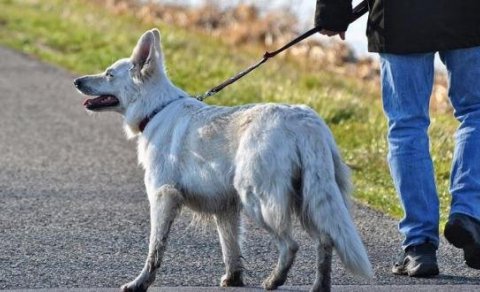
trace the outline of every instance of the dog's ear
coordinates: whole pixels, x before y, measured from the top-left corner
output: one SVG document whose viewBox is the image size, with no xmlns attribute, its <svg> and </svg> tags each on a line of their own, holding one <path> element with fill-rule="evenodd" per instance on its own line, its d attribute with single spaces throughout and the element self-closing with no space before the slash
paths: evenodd
<svg viewBox="0 0 480 292">
<path fill-rule="evenodd" d="M 157 29 L 153 29 L 146 32 L 142 35 L 138 41 L 136 46 L 133 51 L 131 56 L 131 60 L 134 66 L 134 70 L 142 77 L 151 76 L 161 65 L 160 33 Z"/>
<path fill-rule="evenodd" d="M 159 53 L 160 51 L 161 53 L 161 40 L 160 31 L 157 29 L 155 28 L 150 30 L 150 32 L 154 35 L 155 41 L 154 39 L 154 44 Z"/>
</svg>

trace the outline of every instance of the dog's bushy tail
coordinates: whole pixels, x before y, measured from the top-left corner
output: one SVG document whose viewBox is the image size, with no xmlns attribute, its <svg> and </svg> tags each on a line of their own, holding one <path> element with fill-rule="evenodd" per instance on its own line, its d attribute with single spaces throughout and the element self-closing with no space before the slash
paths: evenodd
<svg viewBox="0 0 480 292">
<path fill-rule="evenodd" d="M 302 168 L 302 194 L 303 198 L 301 220 L 303 225 L 310 234 L 320 240 L 326 236 L 330 238 L 336 251 L 346 268 L 355 274 L 369 278 L 374 275 L 365 249 L 349 213 L 351 191 L 352 187 L 349 168 L 343 162 L 330 132 L 325 125 L 324 130 L 318 135 L 312 135 L 303 140 L 299 145 Z"/>
</svg>

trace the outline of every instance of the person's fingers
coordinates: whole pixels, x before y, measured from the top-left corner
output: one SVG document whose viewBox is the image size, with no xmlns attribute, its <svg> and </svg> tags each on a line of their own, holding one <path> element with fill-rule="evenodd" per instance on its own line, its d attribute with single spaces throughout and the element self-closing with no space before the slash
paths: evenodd
<svg viewBox="0 0 480 292">
<path fill-rule="evenodd" d="M 320 31 L 321 34 L 329 36 L 332 36 L 336 34 L 337 33 L 329 30 L 323 29 Z"/>
<path fill-rule="evenodd" d="M 325 35 L 330 36 L 328 37 L 334 36 L 338 34 L 342 40 L 345 40 L 345 32 L 340 32 L 332 31 L 324 29 L 322 29 L 319 33 L 323 35 Z"/>
</svg>

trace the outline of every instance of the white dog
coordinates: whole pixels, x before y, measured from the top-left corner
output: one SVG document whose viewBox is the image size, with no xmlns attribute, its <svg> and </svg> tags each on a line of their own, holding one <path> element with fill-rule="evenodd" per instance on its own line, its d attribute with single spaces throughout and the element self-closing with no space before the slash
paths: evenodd
<svg viewBox="0 0 480 292">
<path fill-rule="evenodd" d="M 217 225 L 226 271 L 221 280 L 221 286 L 243 286 L 240 241 L 240 213 L 242 209 L 271 234 L 277 242 L 279 250 L 278 262 L 272 273 L 263 283 L 265 289 L 274 289 L 283 284 L 299 247 L 292 237 L 292 217 L 297 216 L 305 229 L 318 245 L 318 262 L 316 279 L 311 291 L 330 291 L 332 246 L 348 270 L 362 276 L 369 277 L 373 274 L 366 252 L 349 214 L 349 194 L 351 186 L 349 170 L 342 161 L 331 133 L 325 124 L 313 110 L 305 106 L 270 104 L 257 104 L 234 107 L 211 106 L 196 100 L 172 84 L 165 72 L 159 31 L 154 29 L 143 34 L 130 58 L 118 60 L 102 74 L 85 76 L 75 80 L 75 85 L 82 94 L 98 97 L 85 100 L 84 105 L 90 111 L 115 111 L 124 115 L 124 127 L 129 137 L 138 137 L 138 160 L 145 170 L 145 183 L 150 205 L 151 232 L 148 256 L 144 268 L 136 279 L 122 287 L 123 291 L 146 291 L 155 279 L 156 270 L 160 267 L 170 228 L 181 207 L 186 206 L 196 212 L 212 215 Z"/>
</svg>

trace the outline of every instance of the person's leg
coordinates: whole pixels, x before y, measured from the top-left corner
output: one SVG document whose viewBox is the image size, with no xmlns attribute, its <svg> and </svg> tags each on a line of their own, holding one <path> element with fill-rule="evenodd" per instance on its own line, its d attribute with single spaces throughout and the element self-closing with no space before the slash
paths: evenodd
<svg viewBox="0 0 480 292">
<path fill-rule="evenodd" d="M 480 135 L 480 87 L 477 83 L 480 79 L 480 47 L 447 51 L 439 53 L 447 68 L 449 75 L 449 94 L 454 110 L 454 115 L 460 123 L 455 136 L 455 150 L 452 165 L 450 190 L 452 195 L 452 201 L 449 219 L 445 227 L 445 238 L 456 247 L 463 249 L 465 261 L 468 266 L 480 270 Z"/>
<path fill-rule="evenodd" d="M 380 54 L 381 66 L 382 94 L 384 110 L 388 120 L 388 142 L 389 146 L 388 161 L 396 190 L 401 200 L 405 215 L 399 224 L 400 231 L 405 237 L 403 244 L 403 249 L 424 243 L 430 243 L 438 247 L 439 206 L 435 183 L 433 165 L 430 155 L 429 148 L 428 128 L 430 123 L 429 114 L 429 101 L 433 84 L 434 70 L 434 53 L 409 55 Z"/>
<path fill-rule="evenodd" d="M 447 68 L 449 77 L 449 94 L 454 110 L 454 114 L 460 124 L 455 135 L 455 148 L 451 172 L 450 191 L 452 195 L 451 214 L 460 213 L 473 217 L 480 220 L 480 84 L 480 47 L 464 49 L 446 51 L 440 53 L 441 58 Z"/>
</svg>

